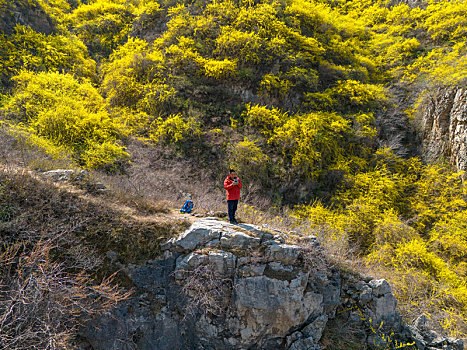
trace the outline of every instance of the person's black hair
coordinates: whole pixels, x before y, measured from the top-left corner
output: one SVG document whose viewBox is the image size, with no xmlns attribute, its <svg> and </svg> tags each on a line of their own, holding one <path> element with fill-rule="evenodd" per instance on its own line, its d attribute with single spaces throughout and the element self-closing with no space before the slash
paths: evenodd
<svg viewBox="0 0 467 350">
<path fill-rule="evenodd" d="M 237 172 L 233 169 L 230 169 L 229 174 L 234 173 L 232 172 Z"/>
</svg>

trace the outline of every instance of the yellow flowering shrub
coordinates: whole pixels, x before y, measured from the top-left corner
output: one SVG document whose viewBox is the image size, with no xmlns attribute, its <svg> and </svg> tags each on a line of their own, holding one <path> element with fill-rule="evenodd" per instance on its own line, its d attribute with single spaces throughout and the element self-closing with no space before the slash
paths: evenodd
<svg viewBox="0 0 467 350">
<path fill-rule="evenodd" d="M 125 160 L 128 155 L 122 146 L 116 142 L 121 135 L 120 128 L 110 117 L 104 107 L 104 100 L 90 82 L 76 80 L 71 75 L 55 73 L 35 73 L 24 71 L 13 79 L 17 82 L 17 88 L 6 106 L 6 110 L 12 123 L 20 122 L 32 133 L 51 142 L 52 144 L 70 151 L 78 164 L 90 168 L 108 166 L 117 161 Z M 55 153 L 55 148 L 51 148 L 51 153 Z"/>
</svg>

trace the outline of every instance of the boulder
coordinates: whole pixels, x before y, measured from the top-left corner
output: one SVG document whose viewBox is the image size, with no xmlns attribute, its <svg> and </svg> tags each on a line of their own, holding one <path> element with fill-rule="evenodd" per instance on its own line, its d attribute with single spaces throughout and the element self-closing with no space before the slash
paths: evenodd
<svg viewBox="0 0 467 350">
<path fill-rule="evenodd" d="M 266 255 L 269 260 L 273 260 L 278 261 L 285 264 L 290 264 L 288 265 L 294 264 L 297 260 L 299 256 L 302 251 L 302 248 L 296 245 L 280 244 L 273 244 L 268 247 L 266 251 Z"/>
<path fill-rule="evenodd" d="M 221 240 L 220 239 L 224 226 L 217 221 L 206 218 L 207 219 L 195 221 L 192 226 L 182 233 L 175 239 L 171 240 L 169 245 L 164 245 L 163 248 L 181 252 L 186 251 L 192 251 L 201 246 L 215 239 Z"/>
<path fill-rule="evenodd" d="M 312 313 L 322 313 L 323 296 L 312 292 L 305 292 L 308 280 L 308 274 L 302 273 L 292 281 L 283 281 L 262 276 L 239 278 L 235 281 L 234 293 L 235 297 L 232 316 L 240 320 L 237 328 L 231 330 L 240 335 L 243 344 L 252 344 L 265 337 L 285 337 L 290 328 L 305 322 Z"/>
<path fill-rule="evenodd" d="M 228 231 L 222 233 L 220 240 L 220 245 L 222 248 L 235 249 L 255 249 L 259 247 L 260 243 L 260 238 L 251 236 L 245 233 L 236 231 Z"/>
<path fill-rule="evenodd" d="M 43 178 L 48 178 L 55 182 L 68 181 L 72 178 L 71 177 L 75 172 L 74 170 L 70 169 L 55 169 L 57 170 L 53 170 L 45 172 L 41 174 Z"/>
</svg>

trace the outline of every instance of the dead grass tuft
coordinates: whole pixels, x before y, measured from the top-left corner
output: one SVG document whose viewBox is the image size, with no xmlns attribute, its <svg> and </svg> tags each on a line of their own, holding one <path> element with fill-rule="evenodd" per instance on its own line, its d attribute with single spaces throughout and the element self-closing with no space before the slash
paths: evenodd
<svg viewBox="0 0 467 350">
<path fill-rule="evenodd" d="M 184 275 L 182 290 L 184 294 L 190 297 L 190 301 L 186 310 L 185 317 L 192 316 L 196 316 L 197 314 L 221 316 L 225 311 L 228 304 L 226 304 L 232 289 L 232 280 L 221 276 L 216 270 L 214 264 L 202 264 L 190 271 L 177 271 Z"/>
</svg>

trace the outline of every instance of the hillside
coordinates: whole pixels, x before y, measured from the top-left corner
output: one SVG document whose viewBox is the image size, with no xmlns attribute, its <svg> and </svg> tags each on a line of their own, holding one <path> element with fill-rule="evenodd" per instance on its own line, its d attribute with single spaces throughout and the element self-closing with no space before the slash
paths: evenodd
<svg viewBox="0 0 467 350">
<path fill-rule="evenodd" d="M 167 208 L 165 203 L 146 202 L 141 198 L 128 201 L 105 188 L 83 171 L 59 170 L 38 173 L 12 167 L 2 169 L 2 205 L 0 229 L 2 234 L 2 296 L 0 345 L 6 349 L 190 349 L 202 347 L 220 349 L 250 348 L 267 349 L 379 349 L 383 348 L 430 349 L 463 349 L 461 340 L 444 337 L 426 327 L 426 318 L 420 316 L 414 326 L 404 325 L 396 308 L 396 300 L 387 281 L 346 271 L 330 262 L 315 236 L 299 236 L 272 228 L 248 224 L 233 225 L 214 217 L 201 218 L 187 217 Z"/>
<path fill-rule="evenodd" d="M 228 169 L 234 167 L 244 182 L 240 218 L 253 224 L 268 224 L 290 233 L 288 238 L 315 235 L 329 258 L 338 268 L 362 271 L 387 280 L 394 291 L 403 320 L 408 323 L 425 313 L 429 326 L 449 336 L 466 337 L 467 327 L 467 204 L 464 172 L 467 168 L 465 117 L 467 110 L 466 19 L 467 5 L 462 1 L 333 1 L 329 0 L 239 1 L 35 0 L 0 1 L 0 160 L 4 177 L 0 186 L 1 255 L 14 260 L 41 251 L 51 264 L 63 264 L 63 273 L 72 285 L 85 272 L 89 288 L 96 288 L 103 279 L 112 290 L 114 301 L 124 297 L 127 278 L 107 280 L 115 270 L 77 262 L 75 248 L 89 260 L 105 261 L 108 251 L 119 251 L 125 265 L 142 263 L 160 256 L 159 244 L 188 226 L 174 211 L 190 195 L 199 214 L 225 211 L 222 181 Z M 57 186 L 41 179 L 39 173 L 58 168 L 73 168 L 78 179 Z M 77 327 L 75 310 L 69 309 L 70 326 L 63 326 L 64 343 Z M 104 183 L 109 191 L 100 195 L 95 183 Z M 69 243 L 54 243 L 56 233 Z M 90 173 L 78 177 L 83 168 Z"/>
</svg>

